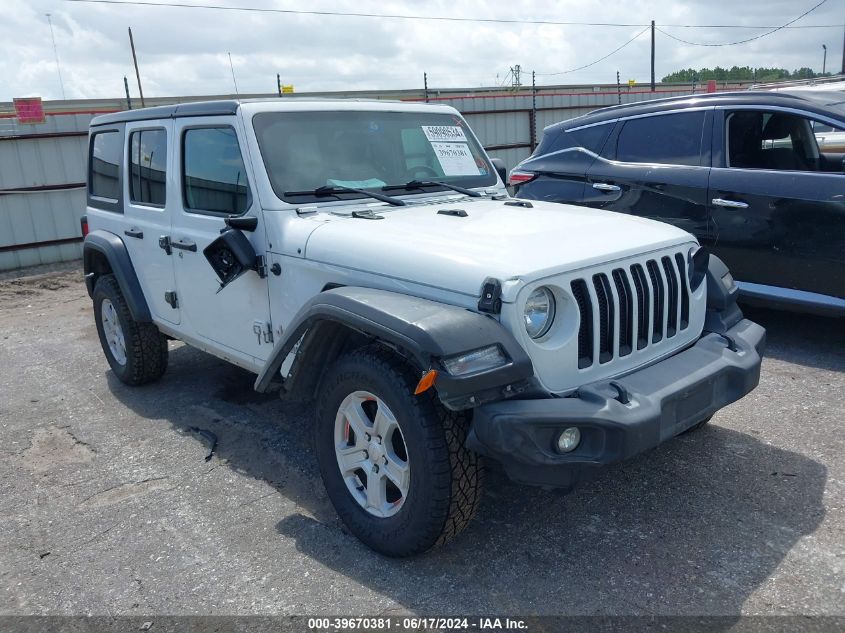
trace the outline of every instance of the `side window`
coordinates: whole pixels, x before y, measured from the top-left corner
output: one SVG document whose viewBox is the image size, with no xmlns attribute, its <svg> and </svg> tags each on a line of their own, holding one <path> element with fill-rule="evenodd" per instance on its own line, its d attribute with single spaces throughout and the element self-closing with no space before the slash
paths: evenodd
<svg viewBox="0 0 845 633">
<path fill-rule="evenodd" d="M 135 131 L 131 133 L 129 147 L 129 164 L 130 168 L 129 181 L 130 198 L 132 202 L 157 206 L 164 206 L 166 201 L 167 134 L 163 129 Z"/>
<path fill-rule="evenodd" d="M 826 157 L 824 152 L 833 153 L 841 150 L 843 132 L 828 125 L 819 123 L 801 115 L 783 112 L 742 110 L 726 113 L 726 124 L 727 166 L 737 168 L 794 171 L 841 171 L 841 161 L 834 157 Z"/>
<path fill-rule="evenodd" d="M 89 162 L 89 191 L 92 196 L 108 199 L 116 202 L 120 197 L 119 175 L 122 135 L 119 131 L 109 131 L 94 134 L 91 145 L 91 154 Z"/>
<path fill-rule="evenodd" d="M 691 166 L 699 166 L 701 162 L 701 152 L 703 128 L 705 112 L 699 111 L 645 117 L 626 121 L 618 135 L 616 160 L 626 162 L 667 164 Z"/>
<path fill-rule="evenodd" d="M 190 128 L 183 134 L 182 164 L 183 202 L 186 210 L 199 213 L 240 215 L 246 211 L 249 205 L 250 197 L 245 168 L 235 131 L 229 127 Z"/>
<path fill-rule="evenodd" d="M 608 124 L 596 125 L 572 131 L 567 133 L 572 135 L 577 145 L 595 154 L 600 154 L 611 130 L 614 124 L 609 122 Z"/>
</svg>

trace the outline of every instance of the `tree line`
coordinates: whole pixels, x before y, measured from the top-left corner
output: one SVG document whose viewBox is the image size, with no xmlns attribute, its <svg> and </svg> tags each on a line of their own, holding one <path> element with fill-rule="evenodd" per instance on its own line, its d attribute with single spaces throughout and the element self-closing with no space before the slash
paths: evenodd
<svg viewBox="0 0 845 633">
<path fill-rule="evenodd" d="M 726 68 L 718 67 L 713 68 L 685 69 L 674 72 L 662 78 L 662 83 L 682 83 L 701 82 L 710 80 L 725 81 L 754 81 L 761 82 L 794 79 L 809 79 L 830 75 L 830 73 L 818 73 L 807 67 L 797 69 L 792 71 L 782 68 L 767 68 L 763 67 L 755 68 L 749 66 Z"/>
</svg>

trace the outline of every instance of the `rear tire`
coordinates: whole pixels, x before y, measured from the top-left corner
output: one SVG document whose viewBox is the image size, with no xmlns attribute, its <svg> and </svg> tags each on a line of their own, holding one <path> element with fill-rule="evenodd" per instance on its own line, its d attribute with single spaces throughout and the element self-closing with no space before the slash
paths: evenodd
<svg viewBox="0 0 845 633">
<path fill-rule="evenodd" d="M 470 421 L 466 414 L 447 411 L 440 403 L 432 389 L 418 396 L 413 393 L 419 377 L 400 357 L 380 346 L 374 344 L 344 356 L 331 368 L 320 386 L 315 427 L 315 449 L 326 491 L 341 519 L 355 536 L 377 552 L 394 557 L 414 555 L 452 539 L 463 530 L 475 514 L 481 495 L 483 472 L 480 457 L 464 447 Z M 385 481 L 386 496 L 371 495 L 370 486 Z M 344 472 L 341 463 L 347 453 L 357 453 Z M 383 427 L 392 429 L 389 437 L 381 438 L 378 434 Z M 407 478 L 390 476 L 407 467 Z M 404 485 L 393 485 L 394 480 Z"/>
<path fill-rule="evenodd" d="M 97 281 L 93 295 L 95 321 L 100 341 L 107 360 L 114 374 L 124 383 L 130 385 L 140 385 L 158 380 L 164 373 L 167 367 L 168 357 L 167 338 L 151 323 L 139 323 L 133 319 L 116 279 L 112 274 L 102 275 Z"/>
</svg>

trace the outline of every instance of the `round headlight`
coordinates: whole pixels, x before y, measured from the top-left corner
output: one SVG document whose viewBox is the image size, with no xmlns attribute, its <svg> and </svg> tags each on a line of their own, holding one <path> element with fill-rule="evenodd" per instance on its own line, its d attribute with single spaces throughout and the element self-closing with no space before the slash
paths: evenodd
<svg viewBox="0 0 845 633">
<path fill-rule="evenodd" d="M 546 334 L 549 330 L 554 319 L 555 311 L 555 301 L 552 292 L 546 287 L 539 287 L 530 294 L 525 304 L 524 317 L 526 330 L 529 336 L 534 339 L 539 338 Z"/>
</svg>

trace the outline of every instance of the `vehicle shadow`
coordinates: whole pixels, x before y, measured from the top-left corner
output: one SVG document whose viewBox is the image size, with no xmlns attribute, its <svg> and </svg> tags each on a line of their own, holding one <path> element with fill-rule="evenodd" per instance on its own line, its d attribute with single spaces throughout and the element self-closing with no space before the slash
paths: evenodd
<svg viewBox="0 0 845 633">
<path fill-rule="evenodd" d="M 738 615 L 750 594 L 763 585 L 802 536 L 812 533 L 824 517 L 822 498 L 827 476 L 826 467 L 804 456 L 760 442 L 752 436 L 713 425 L 681 437 L 637 459 L 613 467 L 569 495 L 515 485 L 492 471 L 476 520 L 455 542 L 410 560 L 388 559 L 369 550 L 344 529 L 319 487 L 317 469 L 310 452 L 311 407 L 280 402 L 277 397 L 252 392 L 252 374 L 185 346 L 171 350 L 171 368 L 160 383 L 141 389 L 126 388 L 109 372 L 109 385 L 114 396 L 142 417 L 166 420 L 182 433 L 199 426 L 218 435 L 217 456 L 239 473 L 270 483 L 300 509 L 279 519 L 278 533 L 295 541 L 298 552 L 396 602 L 402 611 L 436 615 L 476 614 L 553 615 L 651 615 L 655 614 Z M 778 612 L 777 603 L 763 608 Z"/>
<path fill-rule="evenodd" d="M 845 371 L 845 318 L 827 317 L 768 309 L 755 306 L 741 305 L 744 315 L 767 329 L 767 340 L 766 357 L 781 360 L 806 366 L 837 371 Z"/>
</svg>

